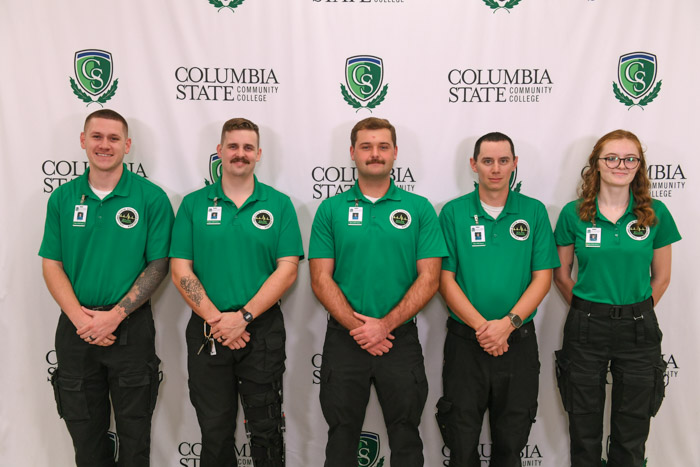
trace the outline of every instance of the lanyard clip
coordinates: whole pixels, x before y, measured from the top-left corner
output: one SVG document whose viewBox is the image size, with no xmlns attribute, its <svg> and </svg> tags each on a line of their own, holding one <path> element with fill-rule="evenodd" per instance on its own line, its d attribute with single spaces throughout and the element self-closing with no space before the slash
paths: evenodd
<svg viewBox="0 0 700 467">
<path fill-rule="evenodd" d="M 478 215 L 476 213 L 474 216 L 474 220 L 476 225 L 479 225 L 478 219 Z"/>
<path fill-rule="evenodd" d="M 214 199 L 214 206 L 216 207 L 218 203 L 218 199 L 220 198 L 216 197 Z"/>
<path fill-rule="evenodd" d="M 78 204 L 84 204 L 85 198 L 86 197 L 84 193 L 83 195 L 82 193 L 80 203 Z"/>
</svg>

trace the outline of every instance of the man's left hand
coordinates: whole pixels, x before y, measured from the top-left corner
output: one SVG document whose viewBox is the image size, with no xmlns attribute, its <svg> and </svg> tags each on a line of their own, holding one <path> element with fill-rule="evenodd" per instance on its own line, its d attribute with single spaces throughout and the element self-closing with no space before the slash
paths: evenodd
<svg viewBox="0 0 700 467">
<path fill-rule="evenodd" d="M 479 343 L 484 350 L 493 354 L 493 352 L 503 348 L 507 349 L 507 340 L 514 328 L 511 323 L 509 318 L 506 317 L 501 319 L 488 321 L 481 326 L 476 332 L 476 336 Z"/>
<path fill-rule="evenodd" d="M 393 339 L 383 320 L 366 316 L 353 311 L 354 317 L 362 321 L 364 324 L 350 331 L 350 334 L 362 349 L 368 349 L 385 340 L 386 339 Z"/>
<path fill-rule="evenodd" d="M 211 334 L 213 338 L 220 342 L 226 341 L 230 343 L 237 341 L 246 330 L 247 323 L 243 318 L 243 314 L 237 311 L 233 311 L 229 312 L 223 312 L 217 317 L 207 321 L 211 328 Z"/>
<path fill-rule="evenodd" d="M 110 345 L 106 342 L 113 341 L 114 337 L 112 333 L 116 330 L 122 320 L 119 312 L 114 308 L 109 311 L 97 311 L 82 307 L 83 312 L 91 317 L 90 321 L 85 325 L 76 331 L 82 339 L 91 344 Z M 109 335 L 110 339 L 106 339 Z"/>
</svg>

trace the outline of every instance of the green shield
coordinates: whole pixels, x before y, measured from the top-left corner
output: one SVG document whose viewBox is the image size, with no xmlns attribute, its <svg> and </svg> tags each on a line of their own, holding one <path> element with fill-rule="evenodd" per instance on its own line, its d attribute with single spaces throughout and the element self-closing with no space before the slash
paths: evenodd
<svg viewBox="0 0 700 467">
<path fill-rule="evenodd" d="M 655 55 L 644 52 L 636 52 L 623 55 L 619 58 L 618 75 L 618 80 L 621 87 L 627 94 L 633 98 L 638 98 L 646 93 L 652 86 L 656 78 L 657 64 L 657 60 Z"/>
<path fill-rule="evenodd" d="M 379 456 L 380 448 L 380 439 L 378 434 L 369 432 L 362 432 L 361 435 L 357 455 L 358 467 L 371 467 L 375 465 Z"/>
<path fill-rule="evenodd" d="M 113 64 L 111 53 L 100 50 L 84 50 L 76 52 L 74 61 L 75 73 L 78 82 L 84 91 L 94 96 L 99 94 L 106 89 L 112 80 Z"/>
<path fill-rule="evenodd" d="M 221 162 L 218 152 L 210 155 L 209 167 L 210 177 L 212 183 L 216 183 L 221 177 Z"/>
<path fill-rule="evenodd" d="M 366 55 L 368 56 L 355 56 L 351 57 L 346 60 L 346 82 L 351 93 L 360 101 L 366 101 L 373 97 L 380 89 L 383 79 L 383 62 L 381 58 Z"/>
</svg>

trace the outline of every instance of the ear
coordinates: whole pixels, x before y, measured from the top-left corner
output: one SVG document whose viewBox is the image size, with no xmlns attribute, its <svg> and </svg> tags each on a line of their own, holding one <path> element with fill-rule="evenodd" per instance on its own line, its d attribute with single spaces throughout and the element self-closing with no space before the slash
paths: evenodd
<svg viewBox="0 0 700 467">
<path fill-rule="evenodd" d="M 350 150 L 351 160 L 354 161 L 355 161 L 354 154 L 354 147 L 352 146 L 351 145 Z"/>
<path fill-rule="evenodd" d="M 222 152 L 222 146 L 221 144 L 217 144 L 217 146 L 216 151 L 220 159 L 224 159 L 222 157 L 221 150 Z"/>
<path fill-rule="evenodd" d="M 514 168 L 518 167 L 517 166 L 518 161 L 518 157 L 516 156 L 514 156 Z"/>
<path fill-rule="evenodd" d="M 473 171 L 473 172 L 477 173 L 476 162 L 474 158 L 470 158 L 470 165 Z"/>
<path fill-rule="evenodd" d="M 86 149 L 85 144 L 86 136 L 84 130 L 80 135 L 80 144 L 82 149 Z"/>
<path fill-rule="evenodd" d="M 394 149 L 394 160 L 396 160 L 397 159 L 398 147 L 399 146 L 395 146 Z"/>
<path fill-rule="evenodd" d="M 259 148 L 257 153 L 256 162 L 259 162 L 261 158 L 262 153 L 262 149 L 260 148 Z"/>
<path fill-rule="evenodd" d="M 127 154 L 129 153 L 132 141 L 131 138 L 127 138 L 125 142 L 125 154 Z"/>
</svg>

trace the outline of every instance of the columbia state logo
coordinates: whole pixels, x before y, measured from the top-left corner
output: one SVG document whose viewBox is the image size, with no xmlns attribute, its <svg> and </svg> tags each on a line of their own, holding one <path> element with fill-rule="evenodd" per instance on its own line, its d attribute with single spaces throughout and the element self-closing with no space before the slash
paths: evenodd
<svg viewBox="0 0 700 467">
<path fill-rule="evenodd" d="M 388 91 L 388 83 L 382 87 L 384 73 L 383 60 L 379 57 L 368 55 L 359 55 L 346 58 L 345 73 L 346 86 L 340 83 L 341 93 L 346 103 L 347 103 L 358 111 L 363 108 L 370 110 L 382 103 L 386 96 Z"/>
<path fill-rule="evenodd" d="M 513 238 L 520 241 L 524 241 L 528 239 L 530 234 L 530 228 L 528 222 L 522 219 L 519 219 L 512 223 L 510 227 L 510 233 Z"/>
<path fill-rule="evenodd" d="M 357 463 L 359 467 L 384 467 L 385 456 L 380 457 L 381 445 L 380 438 L 378 434 L 371 432 L 362 431 L 357 453 Z"/>
<path fill-rule="evenodd" d="M 273 224 L 274 218 L 271 212 L 267 210 L 259 210 L 253 214 L 252 219 L 253 225 L 258 228 L 264 230 L 269 229 Z"/>
<path fill-rule="evenodd" d="M 223 9 L 229 9 L 233 12 L 235 12 L 234 10 L 246 0 L 208 0 L 210 4 L 217 8 L 219 13 Z"/>
<path fill-rule="evenodd" d="M 119 226 L 126 229 L 130 229 L 136 226 L 139 220 L 139 215 L 135 208 L 128 207 L 124 207 L 117 212 L 116 217 L 116 221 Z"/>
<path fill-rule="evenodd" d="M 399 229 L 405 229 L 409 227 L 411 223 L 411 216 L 409 212 L 403 209 L 399 209 L 392 212 L 390 216 L 390 221 L 393 226 Z"/>
<path fill-rule="evenodd" d="M 628 107 L 628 110 L 636 106 L 642 108 L 653 101 L 658 95 L 661 89 L 662 81 L 656 82 L 657 72 L 657 59 L 656 55 L 645 52 L 634 52 L 620 56 L 618 64 L 618 83 L 613 82 L 613 90 L 616 99 Z"/>
<path fill-rule="evenodd" d="M 632 239 L 640 241 L 644 240 L 648 237 L 650 229 L 647 227 L 638 225 L 636 219 L 627 224 L 626 230 L 628 234 Z"/>
<path fill-rule="evenodd" d="M 118 85 L 118 78 L 112 84 L 113 72 L 113 63 L 112 54 L 106 51 L 94 49 L 88 49 L 75 52 L 74 63 L 75 80 L 70 76 L 70 83 L 73 94 L 88 105 L 93 103 L 97 103 L 101 106 L 113 97 L 116 92 Z"/>
<path fill-rule="evenodd" d="M 501 9 L 504 9 L 510 13 L 509 10 L 520 3 L 522 0 L 483 0 L 484 3 L 495 12 Z"/>
</svg>

